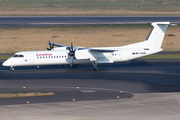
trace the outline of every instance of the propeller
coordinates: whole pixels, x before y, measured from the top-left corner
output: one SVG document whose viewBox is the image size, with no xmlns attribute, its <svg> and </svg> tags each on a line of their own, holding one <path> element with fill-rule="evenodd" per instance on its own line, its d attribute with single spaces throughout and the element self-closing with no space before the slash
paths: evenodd
<svg viewBox="0 0 180 120">
<path fill-rule="evenodd" d="M 54 44 L 51 44 L 49 40 L 49 43 L 48 43 L 50 47 L 51 48 L 47 48 L 47 50 L 50 50 L 54 48 Z"/>
<path fill-rule="evenodd" d="M 67 47 L 67 48 L 69 51 L 68 55 L 70 56 L 68 57 L 73 57 L 75 60 L 75 53 L 76 49 L 73 49 L 73 44 L 71 42 L 71 47 Z"/>
</svg>

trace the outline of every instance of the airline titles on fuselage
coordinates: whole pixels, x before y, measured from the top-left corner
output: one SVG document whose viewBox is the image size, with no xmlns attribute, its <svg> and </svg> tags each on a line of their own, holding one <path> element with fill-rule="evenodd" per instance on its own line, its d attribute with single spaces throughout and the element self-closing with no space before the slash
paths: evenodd
<svg viewBox="0 0 180 120">
<path fill-rule="evenodd" d="M 48 53 L 40 54 L 36 53 L 36 54 L 37 59 L 41 58 L 39 59 L 44 58 L 66 58 L 68 56 L 64 55 L 54 55 L 54 57 L 52 53 Z"/>
<path fill-rule="evenodd" d="M 40 54 L 36 53 L 36 56 L 52 56 L 52 53 L 50 53 Z"/>
</svg>

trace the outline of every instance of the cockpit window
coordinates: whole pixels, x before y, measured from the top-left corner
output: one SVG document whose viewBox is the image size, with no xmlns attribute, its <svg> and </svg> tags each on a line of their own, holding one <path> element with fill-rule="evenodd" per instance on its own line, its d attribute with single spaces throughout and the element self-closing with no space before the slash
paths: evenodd
<svg viewBox="0 0 180 120">
<path fill-rule="evenodd" d="M 18 55 L 18 57 L 25 57 L 22 55 Z"/>
<path fill-rule="evenodd" d="M 14 57 L 25 57 L 22 55 L 15 54 L 15 55 L 12 56 Z"/>
<path fill-rule="evenodd" d="M 13 57 L 18 57 L 18 55 L 13 55 Z"/>
</svg>

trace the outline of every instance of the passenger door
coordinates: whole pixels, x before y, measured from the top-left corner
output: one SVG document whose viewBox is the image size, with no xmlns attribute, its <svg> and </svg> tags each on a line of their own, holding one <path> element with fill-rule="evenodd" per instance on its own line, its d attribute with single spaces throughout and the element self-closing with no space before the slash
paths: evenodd
<svg viewBox="0 0 180 120">
<path fill-rule="evenodd" d="M 34 64 L 35 58 L 34 59 L 34 55 L 35 54 L 31 53 L 29 55 L 29 64 Z"/>
</svg>

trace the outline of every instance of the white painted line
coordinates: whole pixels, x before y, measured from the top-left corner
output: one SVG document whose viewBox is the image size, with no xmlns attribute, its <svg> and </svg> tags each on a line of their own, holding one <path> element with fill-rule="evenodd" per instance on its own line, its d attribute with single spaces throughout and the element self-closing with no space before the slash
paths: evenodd
<svg viewBox="0 0 180 120">
<path fill-rule="evenodd" d="M 91 93 L 96 92 L 98 91 L 92 90 L 82 90 L 79 92 L 87 93 Z"/>
</svg>

